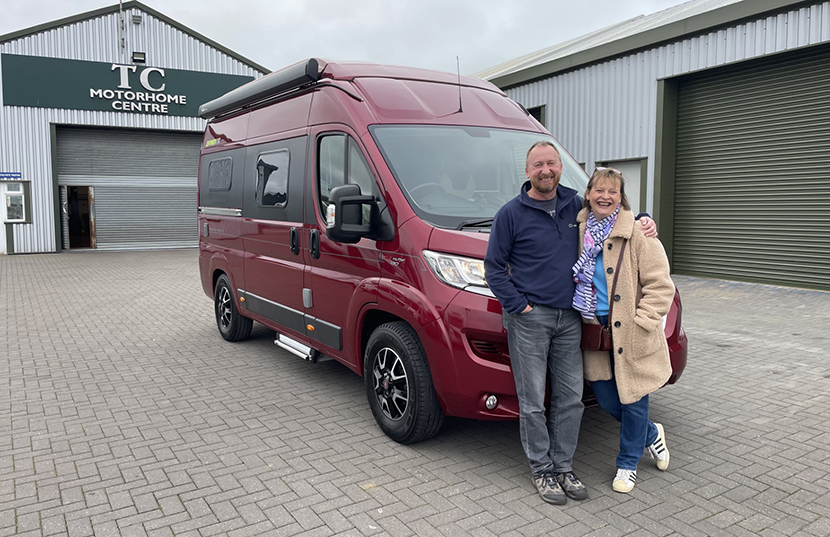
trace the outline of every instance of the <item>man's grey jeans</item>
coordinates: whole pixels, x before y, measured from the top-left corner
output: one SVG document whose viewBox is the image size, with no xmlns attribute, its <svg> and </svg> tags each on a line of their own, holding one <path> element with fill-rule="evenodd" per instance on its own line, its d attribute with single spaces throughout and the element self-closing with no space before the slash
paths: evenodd
<svg viewBox="0 0 830 537">
<path fill-rule="evenodd" d="M 503 322 L 508 335 L 508 344 L 520 410 L 520 434 L 523 447 L 534 475 L 545 472 L 572 472 L 572 462 L 577 443 L 584 406 L 582 402 L 583 386 L 583 363 L 580 345 L 582 323 L 579 313 L 572 309 L 560 309 L 537 305 L 529 312 L 516 314 L 503 313 Z M 550 375 L 551 391 L 549 420 L 545 414 L 545 395 L 547 371 Z"/>
</svg>

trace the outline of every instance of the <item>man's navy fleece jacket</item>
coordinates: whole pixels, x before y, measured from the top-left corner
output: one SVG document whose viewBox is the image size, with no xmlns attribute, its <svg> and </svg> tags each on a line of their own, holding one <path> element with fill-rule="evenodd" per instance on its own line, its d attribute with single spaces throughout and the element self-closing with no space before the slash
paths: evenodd
<svg viewBox="0 0 830 537">
<path fill-rule="evenodd" d="M 582 199 L 575 190 L 559 185 L 557 189 L 556 213 L 554 217 L 533 202 L 527 194 L 531 184 L 528 180 L 522 187 L 519 195 L 504 205 L 495 215 L 484 263 L 486 280 L 490 288 L 508 313 L 515 314 L 521 312 L 529 302 L 562 309 L 571 309 L 575 288 L 572 269 L 578 258 L 578 225 L 575 218 L 582 207 Z"/>
</svg>

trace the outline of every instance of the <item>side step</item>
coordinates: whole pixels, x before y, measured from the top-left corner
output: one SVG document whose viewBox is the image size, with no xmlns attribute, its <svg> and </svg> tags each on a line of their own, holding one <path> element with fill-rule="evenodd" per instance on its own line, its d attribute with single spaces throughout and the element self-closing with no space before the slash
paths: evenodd
<svg viewBox="0 0 830 537">
<path fill-rule="evenodd" d="M 277 333 L 274 343 L 281 348 L 305 360 L 306 360 L 316 364 L 321 356 L 320 352 L 307 346 L 282 334 Z"/>
</svg>

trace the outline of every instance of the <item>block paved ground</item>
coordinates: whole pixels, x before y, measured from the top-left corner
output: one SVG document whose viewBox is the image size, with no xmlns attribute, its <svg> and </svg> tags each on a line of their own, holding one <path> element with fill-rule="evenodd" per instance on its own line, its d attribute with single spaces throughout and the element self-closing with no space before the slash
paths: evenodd
<svg viewBox="0 0 830 537">
<path fill-rule="evenodd" d="M 586 410 L 575 470 L 590 487 L 590 499 L 562 507 L 546 505 L 534 493 L 519 443 L 517 424 L 448 419 L 438 438 L 412 446 L 399 446 L 380 433 L 368 409 L 361 379 L 336 362 L 308 364 L 273 346 L 271 332 L 258 325 L 251 340 L 237 344 L 224 343 L 215 328 L 211 301 L 200 290 L 196 250 L 118 253 L 94 252 L 0 257 L 0 535 L 132 536 L 379 535 L 544 535 L 825 536 L 830 534 L 830 294 L 684 277 L 676 278 L 685 306 L 683 321 L 691 344 L 690 363 L 680 382 L 652 396 L 652 418 L 665 424 L 672 455 L 671 471 L 662 473 L 644 458 L 637 487 L 629 496 L 611 491 L 618 426 L 598 409 Z"/>
</svg>

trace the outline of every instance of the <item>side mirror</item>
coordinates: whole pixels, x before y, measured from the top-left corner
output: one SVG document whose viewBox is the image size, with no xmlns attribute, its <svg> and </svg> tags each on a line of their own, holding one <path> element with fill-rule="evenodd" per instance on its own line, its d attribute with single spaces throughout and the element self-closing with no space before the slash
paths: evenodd
<svg viewBox="0 0 830 537">
<path fill-rule="evenodd" d="M 326 235 L 331 240 L 343 243 L 357 243 L 361 238 L 365 237 L 377 240 L 392 240 L 394 236 L 394 226 L 387 207 L 382 201 L 378 201 L 372 195 L 362 195 L 359 185 L 353 184 L 345 184 L 334 188 L 330 191 L 326 217 L 327 222 Z M 364 221 L 364 205 L 369 206 L 369 222 Z"/>
<path fill-rule="evenodd" d="M 375 201 L 373 197 L 361 195 L 360 186 L 355 184 L 347 184 L 333 188 L 330 193 L 329 198 L 326 233 L 329 239 L 344 243 L 357 243 L 363 237 L 368 236 L 371 232 L 371 222 L 363 223 L 363 204 L 372 205 Z"/>
</svg>

